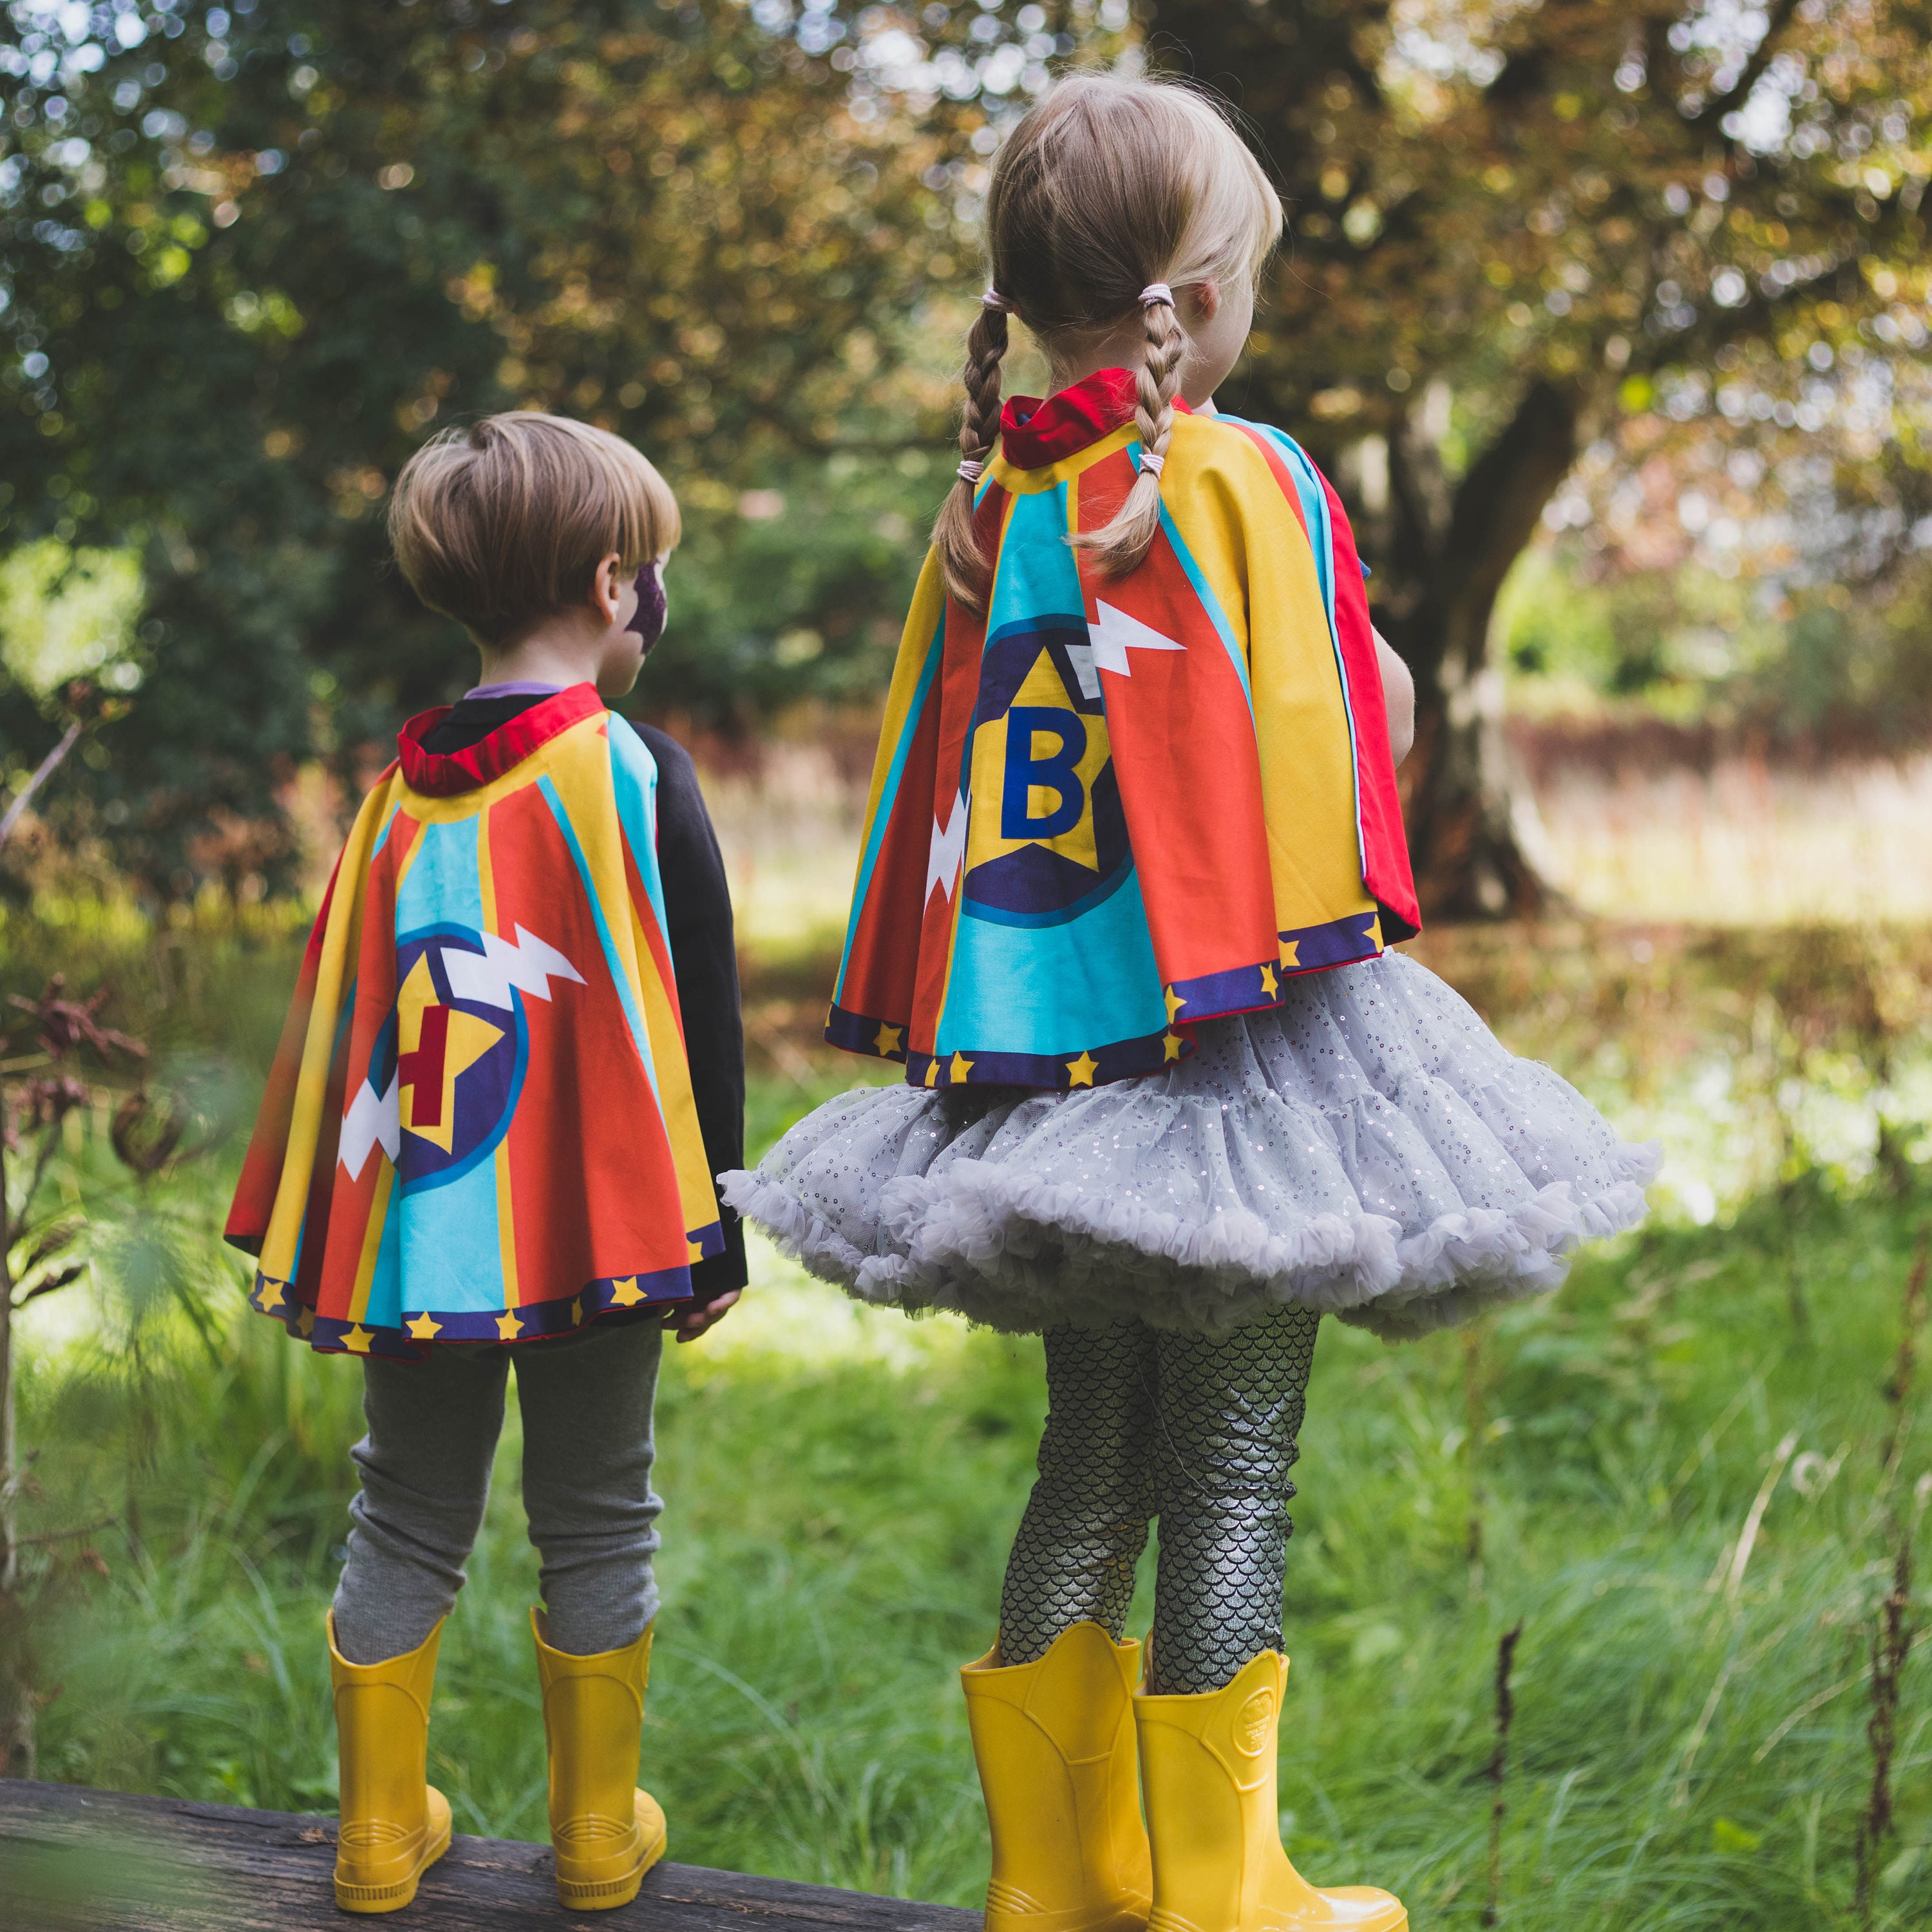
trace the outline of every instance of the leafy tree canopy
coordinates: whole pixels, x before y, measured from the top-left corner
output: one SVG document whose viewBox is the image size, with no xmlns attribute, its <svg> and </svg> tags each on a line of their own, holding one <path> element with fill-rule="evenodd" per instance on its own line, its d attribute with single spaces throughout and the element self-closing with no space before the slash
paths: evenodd
<svg viewBox="0 0 1932 1932">
<path fill-rule="evenodd" d="M 1498 590 L 1588 440 L 1630 412 L 1750 420 L 1756 407 L 1813 435 L 1842 432 L 1834 448 L 1862 467 L 1853 490 L 1912 496 L 1923 484 L 1874 461 L 1898 442 L 1922 466 L 1927 418 L 1894 408 L 1900 373 L 1926 340 L 1924 192 L 1932 164 L 1932 8 L 1916 0 L 1653 0 L 1632 7 L 1562 0 L 1520 8 L 1465 0 L 1258 6 L 1159 0 L 1151 12 L 1153 56 L 1231 94 L 1281 171 L 1292 224 L 1252 364 L 1246 405 L 1291 427 L 1346 478 L 1378 568 L 1377 616 L 1418 673 L 1424 718 L 1411 829 L 1428 900 L 1441 910 L 1491 913 L 1535 897 L 1497 778 L 1489 622 Z"/>
<path fill-rule="evenodd" d="M 893 332 L 930 286 L 956 274 L 933 138 L 886 122 L 832 63 L 843 28 L 712 0 L 669 10 L 645 0 L 428 0 L 380 8 L 328 0 L 208 10 L 17 2 L 8 12 L 6 152 L 0 178 L 0 286 L 14 352 L 0 377 L 0 484 L 10 539 L 140 544 L 148 588 L 140 633 L 149 674 L 134 716 L 104 734 L 95 791 L 129 860 L 164 890 L 178 877 L 185 836 L 225 817 L 255 819 L 295 758 L 387 736 L 399 715 L 460 688 L 461 650 L 387 569 L 379 514 L 388 482 L 414 446 L 442 422 L 519 404 L 572 410 L 628 434 L 715 508 L 800 452 L 908 438 Z M 872 526 L 849 518 L 830 530 L 794 592 L 833 593 L 902 572 Z M 669 655 L 670 687 L 721 709 L 728 666 L 703 662 Z M 28 754 L 47 730 L 16 688 L 0 726 Z"/>
</svg>

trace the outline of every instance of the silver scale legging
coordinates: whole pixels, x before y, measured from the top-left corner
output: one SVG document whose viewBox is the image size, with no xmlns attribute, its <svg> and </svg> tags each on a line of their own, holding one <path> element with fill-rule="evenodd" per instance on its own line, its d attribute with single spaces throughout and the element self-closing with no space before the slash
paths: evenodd
<svg viewBox="0 0 1932 1932">
<path fill-rule="evenodd" d="M 1009 1561 L 1002 1597 L 999 1650 L 1006 1664 L 1032 1663 L 1073 1624 L 1091 1620 L 1120 1640 L 1151 1516 L 1159 1516 L 1160 1535 L 1148 1688 L 1159 1694 L 1197 1694 L 1221 1688 L 1260 1652 L 1280 1648 L 1288 1502 L 1318 1318 L 1310 1310 L 1286 1307 L 1222 1336 L 1168 1333 L 1130 1321 L 1098 1330 L 1054 1327 L 1045 1330 L 1049 1406 L 1034 1486 Z"/>
</svg>

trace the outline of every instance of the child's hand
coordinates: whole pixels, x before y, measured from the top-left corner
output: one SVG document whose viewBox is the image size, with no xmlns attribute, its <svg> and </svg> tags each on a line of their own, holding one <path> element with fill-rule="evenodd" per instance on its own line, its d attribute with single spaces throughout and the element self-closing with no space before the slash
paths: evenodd
<svg viewBox="0 0 1932 1932">
<path fill-rule="evenodd" d="M 1398 768 L 1402 764 L 1414 743 L 1415 698 L 1413 677 L 1406 664 L 1378 632 L 1371 629 L 1382 681 L 1392 760 Z"/>
<path fill-rule="evenodd" d="M 734 1288 L 704 1304 L 694 1303 L 676 1309 L 663 1318 L 662 1328 L 674 1333 L 679 1344 L 697 1340 L 718 1322 L 740 1298 L 741 1290 Z"/>
</svg>

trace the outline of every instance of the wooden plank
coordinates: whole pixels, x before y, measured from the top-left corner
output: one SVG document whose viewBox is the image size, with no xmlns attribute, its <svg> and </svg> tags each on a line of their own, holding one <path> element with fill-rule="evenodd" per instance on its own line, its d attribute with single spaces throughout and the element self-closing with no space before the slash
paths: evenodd
<svg viewBox="0 0 1932 1932">
<path fill-rule="evenodd" d="M 333 1820 L 112 1793 L 58 1784 L 0 1780 L 0 1925 L 8 1932 L 340 1932 L 353 1921 L 336 1911 L 331 1888 L 334 1831 Z M 977 1912 L 668 1863 L 648 1874 L 638 1900 L 616 1911 L 567 1914 L 555 1898 L 549 1846 L 459 1835 L 423 1880 L 416 1901 L 397 1924 L 424 1932 L 554 1932 L 561 1924 L 636 1932 L 979 1932 Z"/>
</svg>

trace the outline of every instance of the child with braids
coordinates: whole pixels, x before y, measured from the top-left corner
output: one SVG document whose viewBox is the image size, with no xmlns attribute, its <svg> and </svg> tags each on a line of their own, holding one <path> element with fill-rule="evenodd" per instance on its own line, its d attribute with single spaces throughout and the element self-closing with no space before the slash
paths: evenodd
<svg viewBox="0 0 1932 1932">
<path fill-rule="evenodd" d="M 1407 1916 L 1386 1892 L 1310 1886 L 1281 1847 L 1275 1783 L 1289 1482 L 1318 1321 L 1324 1312 L 1394 1338 L 1556 1286 L 1575 1242 L 1634 1224 L 1653 1166 L 1548 1069 L 1513 1058 L 1450 988 L 1388 946 L 1418 925 L 1394 776 L 1411 736 L 1411 683 L 1372 628 L 1352 532 L 1335 493 L 1288 436 L 1215 412 L 1211 395 L 1240 352 L 1282 211 L 1258 165 L 1209 101 L 1183 87 L 1090 75 L 1063 81 L 1016 126 L 995 163 L 986 208 L 992 282 L 970 338 L 962 460 L 908 621 L 887 706 L 829 1040 L 906 1064 L 906 1084 L 849 1093 L 800 1122 L 754 1172 L 723 1176 L 725 1196 L 823 1274 L 865 1300 L 1043 1335 L 1050 1407 L 1034 1489 L 1006 1569 L 996 1646 L 962 1673 L 993 1842 L 990 1932 L 1398 1932 Z M 1000 402 L 1010 314 L 1045 348 L 1054 393 Z M 1154 1622 L 1147 1656 L 1123 1630 L 1151 1518 L 1160 1524 Z"/>
</svg>

